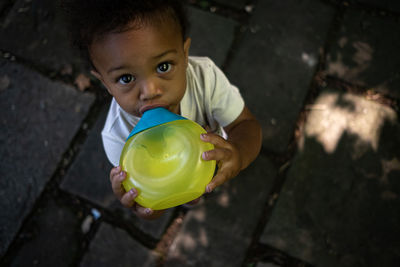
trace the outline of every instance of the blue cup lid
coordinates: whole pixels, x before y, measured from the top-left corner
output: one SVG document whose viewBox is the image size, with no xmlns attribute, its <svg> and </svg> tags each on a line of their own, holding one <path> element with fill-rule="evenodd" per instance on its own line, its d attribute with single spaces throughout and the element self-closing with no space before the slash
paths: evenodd
<svg viewBox="0 0 400 267">
<path fill-rule="evenodd" d="M 163 124 L 173 121 L 180 120 L 185 120 L 187 119 L 183 117 L 174 113 L 173 113 L 166 109 L 161 107 L 156 108 L 145 111 L 143 115 L 126 140 L 127 140 L 138 133 L 150 128 Z"/>
</svg>

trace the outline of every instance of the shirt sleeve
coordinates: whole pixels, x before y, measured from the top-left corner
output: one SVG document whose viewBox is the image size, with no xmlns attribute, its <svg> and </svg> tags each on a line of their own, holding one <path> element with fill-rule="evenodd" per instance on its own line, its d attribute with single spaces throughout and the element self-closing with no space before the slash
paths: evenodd
<svg viewBox="0 0 400 267">
<path fill-rule="evenodd" d="M 227 126 L 235 120 L 241 113 L 244 107 L 244 101 L 237 87 L 231 84 L 223 72 L 210 60 L 211 64 L 210 66 L 211 68 L 211 79 L 209 79 L 210 83 L 210 97 L 209 101 L 211 105 L 212 115 L 219 124 L 223 127 Z"/>
<path fill-rule="evenodd" d="M 108 112 L 105 124 L 101 133 L 103 145 L 106 155 L 109 160 L 113 166 L 118 166 L 121 153 L 125 144 L 126 139 L 132 129 L 139 119 L 131 116 L 122 110 L 113 98 Z"/>
<path fill-rule="evenodd" d="M 114 137 L 111 136 L 104 132 L 102 132 L 102 136 L 103 146 L 107 157 L 110 162 L 114 167 L 119 165 L 119 160 L 122 150 L 124 146 L 124 142 L 122 142 Z"/>
</svg>

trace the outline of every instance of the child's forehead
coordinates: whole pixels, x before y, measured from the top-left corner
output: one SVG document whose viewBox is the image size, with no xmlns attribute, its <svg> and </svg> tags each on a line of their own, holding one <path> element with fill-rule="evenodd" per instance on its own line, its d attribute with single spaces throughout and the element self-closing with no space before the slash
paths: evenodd
<svg viewBox="0 0 400 267">
<path fill-rule="evenodd" d="M 109 34 L 118 33 L 122 33 L 127 31 L 136 30 L 142 30 L 143 32 L 150 31 L 151 27 L 157 28 L 161 28 L 170 30 L 174 30 L 178 35 L 182 35 L 182 27 L 179 21 L 174 16 L 166 14 L 157 16 L 155 15 L 150 15 L 146 16 L 133 18 L 123 25 L 119 26 L 104 33 L 103 36 Z"/>
<path fill-rule="evenodd" d="M 130 25 L 127 25 L 124 30 L 110 32 L 95 40 L 92 43 L 89 47 L 89 53 L 93 63 L 98 65 L 97 67 L 101 69 L 100 66 L 113 65 L 127 65 L 129 63 L 120 63 L 119 61 L 125 61 L 130 63 L 135 62 L 136 65 L 139 62 L 149 62 L 154 59 L 160 57 L 160 55 L 165 55 L 166 51 L 176 51 L 176 53 L 182 51 L 184 43 L 182 37 L 180 29 L 172 24 L 165 23 L 156 25 L 152 24 L 139 25 L 134 23 Z"/>
<path fill-rule="evenodd" d="M 183 38 L 181 30 L 178 24 L 171 19 L 169 21 L 165 20 L 165 23 L 160 22 L 154 23 L 146 23 L 135 21 L 129 23 L 123 27 L 109 31 L 97 36 L 93 41 L 91 46 L 109 40 L 114 39 L 118 36 L 125 36 L 122 40 L 128 40 L 136 38 L 140 32 L 140 36 L 150 35 L 154 37 L 154 34 L 163 36 L 167 33 L 170 38 L 177 39 L 181 40 L 183 43 Z M 121 39 L 119 37 L 118 39 L 121 41 Z"/>
</svg>

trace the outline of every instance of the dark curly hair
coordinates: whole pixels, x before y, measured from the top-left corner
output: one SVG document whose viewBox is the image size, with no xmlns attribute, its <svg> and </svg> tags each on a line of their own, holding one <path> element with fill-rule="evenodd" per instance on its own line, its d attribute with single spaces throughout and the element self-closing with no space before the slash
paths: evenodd
<svg viewBox="0 0 400 267">
<path fill-rule="evenodd" d="M 62 0 L 61 4 L 71 38 L 72 44 L 80 50 L 83 54 L 90 61 L 88 49 L 94 40 L 110 32 L 118 32 L 126 30 L 128 25 L 139 28 L 148 24 L 160 23 L 172 18 L 180 28 L 183 40 L 185 40 L 187 31 L 189 26 L 184 3 L 180 0 Z"/>
</svg>

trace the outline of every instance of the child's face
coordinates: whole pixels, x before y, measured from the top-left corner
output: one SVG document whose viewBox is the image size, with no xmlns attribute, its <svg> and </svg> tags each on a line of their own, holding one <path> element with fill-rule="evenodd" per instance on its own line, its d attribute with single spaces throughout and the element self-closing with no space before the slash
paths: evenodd
<svg viewBox="0 0 400 267">
<path fill-rule="evenodd" d="M 131 29 L 123 32 L 106 34 L 103 38 L 94 42 L 89 48 L 90 55 L 96 71 L 91 72 L 101 81 L 123 109 L 132 115 L 140 116 L 148 109 L 160 106 L 164 107 L 175 113 L 180 113 L 179 104 L 184 95 L 186 88 L 186 72 L 190 42 L 189 38 L 183 43 L 178 26 L 170 27 L 171 23 L 164 23 L 163 25 L 155 26 L 147 25 L 137 29 Z"/>
</svg>

